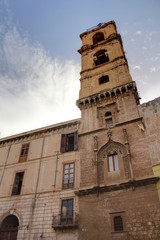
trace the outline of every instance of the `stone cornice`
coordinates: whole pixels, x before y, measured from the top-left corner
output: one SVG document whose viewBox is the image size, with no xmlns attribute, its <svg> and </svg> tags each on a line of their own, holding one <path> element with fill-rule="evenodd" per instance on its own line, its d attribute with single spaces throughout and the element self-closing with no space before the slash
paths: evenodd
<svg viewBox="0 0 160 240">
<path fill-rule="evenodd" d="M 115 87 L 117 88 L 110 89 L 106 89 L 100 92 L 87 97 L 82 98 L 78 100 L 77 101 L 76 103 L 79 108 L 82 109 L 83 107 L 87 108 L 92 106 L 92 105 L 96 106 L 95 105 L 99 106 L 103 102 L 109 102 L 111 99 L 112 101 L 120 96 L 124 97 L 125 96 L 132 94 L 134 94 L 137 104 L 139 104 L 139 98 L 140 100 L 138 93 L 135 82 L 130 82 L 125 84 Z"/>
<path fill-rule="evenodd" d="M 112 33 L 114 34 L 108 35 L 110 36 L 106 39 L 102 41 L 95 44 L 90 44 L 92 45 L 87 44 L 82 46 L 82 47 L 77 51 L 81 54 L 87 51 L 92 50 L 98 46 L 106 45 L 106 43 L 108 43 L 114 40 L 115 40 L 119 39 L 121 42 L 121 38 L 120 34 L 116 33 Z"/>
<path fill-rule="evenodd" d="M 0 146 L 5 146 L 7 144 L 11 144 L 23 141 L 28 141 L 34 138 L 40 138 L 53 132 L 61 131 L 68 128 L 74 128 L 76 126 L 77 130 L 81 119 L 75 119 L 73 120 L 67 121 L 52 125 L 37 129 L 25 132 L 11 136 L 4 138 L 0 139 Z"/>
<path fill-rule="evenodd" d="M 79 191 L 75 191 L 75 194 L 80 197 L 80 196 L 84 196 L 87 195 L 100 193 L 109 192 L 117 191 L 131 188 L 134 189 L 138 187 L 146 186 L 152 184 L 156 184 L 159 180 L 160 178 L 158 177 L 147 177 L 149 178 L 134 180 L 130 180 L 127 182 L 105 186 L 96 186 L 92 188 L 84 189 L 80 189 Z"/>
<path fill-rule="evenodd" d="M 96 73 L 92 74 L 94 73 L 90 74 L 90 76 L 94 76 L 104 73 L 106 73 L 106 70 L 104 71 L 101 70 L 101 66 L 102 67 L 105 65 L 111 66 L 107 68 L 108 72 L 110 70 L 114 70 L 114 69 L 123 65 L 126 65 L 127 67 L 127 69 L 128 67 L 129 69 L 127 60 L 124 55 L 121 56 L 117 57 L 108 62 L 103 63 L 99 65 L 95 66 L 92 67 L 84 70 L 80 72 L 80 75 L 84 74 L 83 75 L 85 74 L 83 73 L 87 73 L 92 71 L 93 72 L 94 70 L 99 68 L 99 73 L 97 70 Z M 82 76 L 80 80 L 87 78 L 88 78 L 88 74 L 85 78 L 84 75 L 82 79 Z"/>
<path fill-rule="evenodd" d="M 110 128 L 111 130 L 117 127 L 125 125 L 125 126 L 132 123 L 137 122 L 139 122 L 140 121 L 141 123 L 143 118 L 142 117 L 138 117 L 138 118 L 131 119 L 123 122 L 117 123 L 116 122 L 114 126 Z M 78 135 L 79 137 L 87 135 L 94 134 L 98 132 L 104 131 L 104 130 L 108 131 L 108 128 L 106 127 L 100 127 L 102 128 L 94 129 L 94 130 L 81 133 L 79 131 Z"/>
</svg>

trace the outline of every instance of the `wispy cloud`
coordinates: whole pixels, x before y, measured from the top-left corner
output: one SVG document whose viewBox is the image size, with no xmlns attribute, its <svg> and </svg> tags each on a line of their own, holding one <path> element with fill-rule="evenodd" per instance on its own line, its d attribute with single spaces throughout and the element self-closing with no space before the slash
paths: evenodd
<svg viewBox="0 0 160 240">
<path fill-rule="evenodd" d="M 0 27 L 1 36 L 0 43 L 0 106 L 1 112 L 0 127 L 1 137 L 12 134 L 44 126 L 50 124 L 71 119 L 79 116 L 79 112 L 75 105 L 75 102 L 78 97 L 79 85 L 79 73 L 80 69 L 79 64 L 73 61 L 62 61 L 55 59 L 48 55 L 42 45 L 35 43 L 30 39 L 18 31 L 16 26 L 11 23 L 6 27 L 1 22 Z"/>
<path fill-rule="evenodd" d="M 139 30 L 135 32 L 135 35 L 140 36 L 142 36 L 143 32 L 140 30 Z"/>
<path fill-rule="evenodd" d="M 140 70 L 141 68 L 141 66 L 137 65 L 133 65 L 132 68 L 133 70 L 137 70 L 135 69 Z"/>
</svg>

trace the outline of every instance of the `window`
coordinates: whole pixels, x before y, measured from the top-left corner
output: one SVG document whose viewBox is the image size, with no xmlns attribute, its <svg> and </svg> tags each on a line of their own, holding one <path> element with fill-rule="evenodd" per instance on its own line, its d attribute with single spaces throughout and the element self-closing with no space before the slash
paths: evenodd
<svg viewBox="0 0 160 240">
<path fill-rule="evenodd" d="M 61 147 L 60 151 L 63 153 L 65 152 L 74 151 L 78 149 L 78 144 L 77 140 L 78 136 L 77 132 L 73 132 L 73 133 L 66 134 L 62 134 L 61 139 Z"/>
<path fill-rule="evenodd" d="M 95 44 L 99 42 L 104 40 L 104 34 L 101 32 L 96 33 L 93 37 L 93 44 Z"/>
<path fill-rule="evenodd" d="M 115 216 L 113 217 L 114 231 L 117 232 L 123 231 L 123 220 L 121 215 L 117 216 Z"/>
<path fill-rule="evenodd" d="M 110 76 L 106 75 L 99 78 L 99 84 L 103 84 L 109 82 L 109 77 Z"/>
<path fill-rule="evenodd" d="M 97 66 L 104 63 L 108 62 L 109 60 L 108 54 L 106 50 L 102 50 L 98 51 L 98 52 L 94 54 L 94 62 L 95 66 Z"/>
<path fill-rule="evenodd" d="M 68 164 L 64 164 L 63 177 L 63 189 L 73 188 L 74 186 L 74 170 L 75 172 L 74 167 L 74 163 L 70 163 Z"/>
<path fill-rule="evenodd" d="M 60 222 L 62 225 L 73 224 L 73 199 L 69 199 L 65 200 L 62 200 L 61 211 L 61 217 Z"/>
<path fill-rule="evenodd" d="M 20 173 L 16 173 L 16 174 L 13 187 L 12 191 L 12 195 L 19 195 L 21 191 L 22 185 L 23 180 L 24 172 L 18 172 Z"/>
<path fill-rule="evenodd" d="M 108 170 L 109 172 L 118 171 L 119 170 L 119 166 L 118 155 L 116 152 L 115 154 L 109 155 L 108 156 Z"/>
<path fill-rule="evenodd" d="M 106 112 L 105 115 L 105 121 L 106 125 L 108 128 L 113 127 L 112 113 L 110 112 Z"/>
<path fill-rule="evenodd" d="M 123 211 L 119 212 L 113 213 L 110 214 L 111 219 L 111 223 L 112 231 L 113 233 L 124 232 L 125 230 L 125 212 Z"/>
<path fill-rule="evenodd" d="M 29 143 L 25 144 L 23 144 L 21 150 L 19 160 L 19 162 L 23 162 L 27 160 L 28 153 L 29 149 Z"/>
</svg>

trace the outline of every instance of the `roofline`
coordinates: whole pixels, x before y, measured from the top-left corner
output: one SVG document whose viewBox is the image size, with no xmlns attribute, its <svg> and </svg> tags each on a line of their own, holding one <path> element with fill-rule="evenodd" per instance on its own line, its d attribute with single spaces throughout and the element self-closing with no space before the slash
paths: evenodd
<svg viewBox="0 0 160 240">
<path fill-rule="evenodd" d="M 104 23 L 99 23 L 97 26 L 90 28 L 86 31 L 80 34 L 80 38 L 82 39 L 84 35 L 88 35 L 87 34 L 98 30 L 99 29 L 103 28 L 110 24 L 113 24 L 115 26 L 116 32 L 117 30 L 116 24 L 114 20 Z"/>
<path fill-rule="evenodd" d="M 39 134 L 45 133 L 49 131 L 58 129 L 63 128 L 69 125 L 75 124 L 79 124 L 81 119 L 82 118 L 78 118 L 76 119 L 75 119 L 59 123 L 51 125 L 45 127 L 39 128 L 25 132 L 21 132 L 23 133 L 13 135 L 3 138 L 0 139 L 0 143 L 14 140 L 18 140 L 19 138 L 23 138 Z"/>
</svg>

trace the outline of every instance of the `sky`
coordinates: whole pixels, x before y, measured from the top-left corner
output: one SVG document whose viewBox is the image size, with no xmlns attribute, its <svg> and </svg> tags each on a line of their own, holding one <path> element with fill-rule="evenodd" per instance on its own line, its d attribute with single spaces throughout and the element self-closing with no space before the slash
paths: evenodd
<svg viewBox="0 0 160 240">
<path fill-rule="evenodd" d="M 113 20 L 116 22 L 118 31 L 121 34 L 132 77 L 137 84 L 142 103 L 152 100 L 160 96 L 160 81 L 159 77 L 160 73 L 160 0 L 157 0 L 87 0 L 0 0 L 0 138 L 1 138 L 73 119 L 80 118 L 80 111 L 76 105 L 76 101 L 79 97 L 81 60 L 80 55 L 77 51 L 81 46 L 81 41 L 79 35 L 88 29 L 102 23 Z"/>
</svg>

